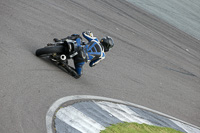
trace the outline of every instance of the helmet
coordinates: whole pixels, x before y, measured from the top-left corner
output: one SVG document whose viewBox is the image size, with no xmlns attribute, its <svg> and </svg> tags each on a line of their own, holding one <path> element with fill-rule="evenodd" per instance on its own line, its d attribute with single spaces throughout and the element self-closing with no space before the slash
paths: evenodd
<svg viewBox="0 0 200 133">
<path fill-rule="evenodd" d="M 102 38 L 100 42 L 103 46 L 104 48 L 104 52 L 108 52 L 114 45 L 114 42 L 112 38 L 108 36 L 107 36 L 103 38 Z"/>
</svg>

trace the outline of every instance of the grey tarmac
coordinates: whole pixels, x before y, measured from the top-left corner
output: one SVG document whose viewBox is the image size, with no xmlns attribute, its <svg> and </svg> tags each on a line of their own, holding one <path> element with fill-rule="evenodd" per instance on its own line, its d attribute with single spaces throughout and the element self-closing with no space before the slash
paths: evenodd
<svg viewBox="0 0 200 133">
<path fill-rule="evenodd" d="M 200 41 L 179 30 L 151 14 L 144 11 L 125 1 L 119 0 L 103 0 L 99 1 L 93 0 L 0 0 L 0 69 L 0 133 L 43 133 L 47 132 L 45 118 L 47 111 L 54 101 L 62 97 L 74 95 L 92 95 L 112 98 L 130 102 L 147 107 L 177 118 L 197 126 L 200 124 Z M 67 74 L 48 61 L 39 58 L 35 56 L 36 49 L 43 47 L 48 43 L 52 42 L 52 38 L 63 38 L 74 33 L 81 34 L 81 31 L 91 30 L 99 39 L 106 35 L 113 37 L 116 46 L 106 55 L 106 59 L 91 69 L 87 63 L 83 69 L 83 76 L 77 80 Z M 72 60 L 69 64 L 73 64 Z"/>
</svg>

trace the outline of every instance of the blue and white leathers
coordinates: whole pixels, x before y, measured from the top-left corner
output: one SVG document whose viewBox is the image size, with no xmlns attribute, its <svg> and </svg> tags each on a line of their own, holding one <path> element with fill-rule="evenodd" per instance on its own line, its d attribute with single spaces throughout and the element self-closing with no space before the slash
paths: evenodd
<svg viewBox="0 0 200 133">
<path fill-rule="evenodd" d="M 85 63 L 86 62 L 90 61 L 89 66 L 92 67 L 96 65 L 98 63 L 105 58 L 105 54 L 103 46 L 101 45 L 99 41 L 96 37 L 91 37 L 93 36 L 87 35 L 84 31 L 82 34 L 84 38 L 88 40 L 88 43 L 85 45 L 81 45 L 81 39 L 79 38 L 76 39 L 76 41 L 78 45 L 78 46 L 83 48 L 82 53 L 80 51 L 78 56 L 74 58 L 75 69 L 78 75 L 81 75 L 82 73 L 82 67 Z"/>
<path fill-rule="evenodd" d="M 105 58 L 105 53 L 103 47 L 100 43 L 98 39 L 96 37 L 92 37 L 88 35 L 84 32 L 82 34 L 84 35 L 82 36 L 88 40 L 88 44 L 84 47 L 86 47 L 87 55 L 87 60 L 90 61 L 90 65 L 89 63 L 90 67 L 91 67 L 95 65 L 99 62 Z"/>
</svg>

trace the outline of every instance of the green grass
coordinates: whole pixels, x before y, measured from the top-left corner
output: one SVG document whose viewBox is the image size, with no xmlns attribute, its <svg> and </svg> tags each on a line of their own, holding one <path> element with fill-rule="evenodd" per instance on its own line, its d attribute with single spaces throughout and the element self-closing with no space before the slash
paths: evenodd
<svg viewBox="0 0 200 133">
<path fill-rule="evenodd" d="M 161 127 L 155 126 L 144 124 L 133 123 L 129 123 L 125 122 L 126 123 L 120 123 L 113 125 L 112 125 L 108 127 L 104 130 L 99 133 L 183 133 L 181 132 L 171 128 Z"/>
</svg>

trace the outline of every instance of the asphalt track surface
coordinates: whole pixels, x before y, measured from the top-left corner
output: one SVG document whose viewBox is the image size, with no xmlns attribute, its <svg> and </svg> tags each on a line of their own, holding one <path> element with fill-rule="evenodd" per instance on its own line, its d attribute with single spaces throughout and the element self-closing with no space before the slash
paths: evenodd
<svg viewBox="0 0 200 133">
<path fill-rule="evenodd" d="M 172 116 L 200 127 L 200 41 L 195 39 L 163 21 L 155 17 L 124 1 L 108 0 L 103 0 L 99 1 L 95 0 L 75 0 L 71 1 L 67 0 L 0 0 L 0 77 L 0 133 L 33 133 L 46 132 L 45 117 L 48 110 L 54 101 L 62 97 L 73 95 L 93 95 L 113 98 L 130 102 L 144 106 Z M 34 55 L 36 49 L 43 47 L 55 37 L 62 38 L 74 33 L 80 33 L 86 30 L 91 30 L 99 39 L 106 35 L 112 36 L 115 42 L 115 46 L 110 52 L 106 54 L 107 58 L 93 68 L 89 68 L 88 64 L 84 66 L 84 74 L 80 79 L 76 80 L 49 62 L 39 58 Z"/>
</svg>

